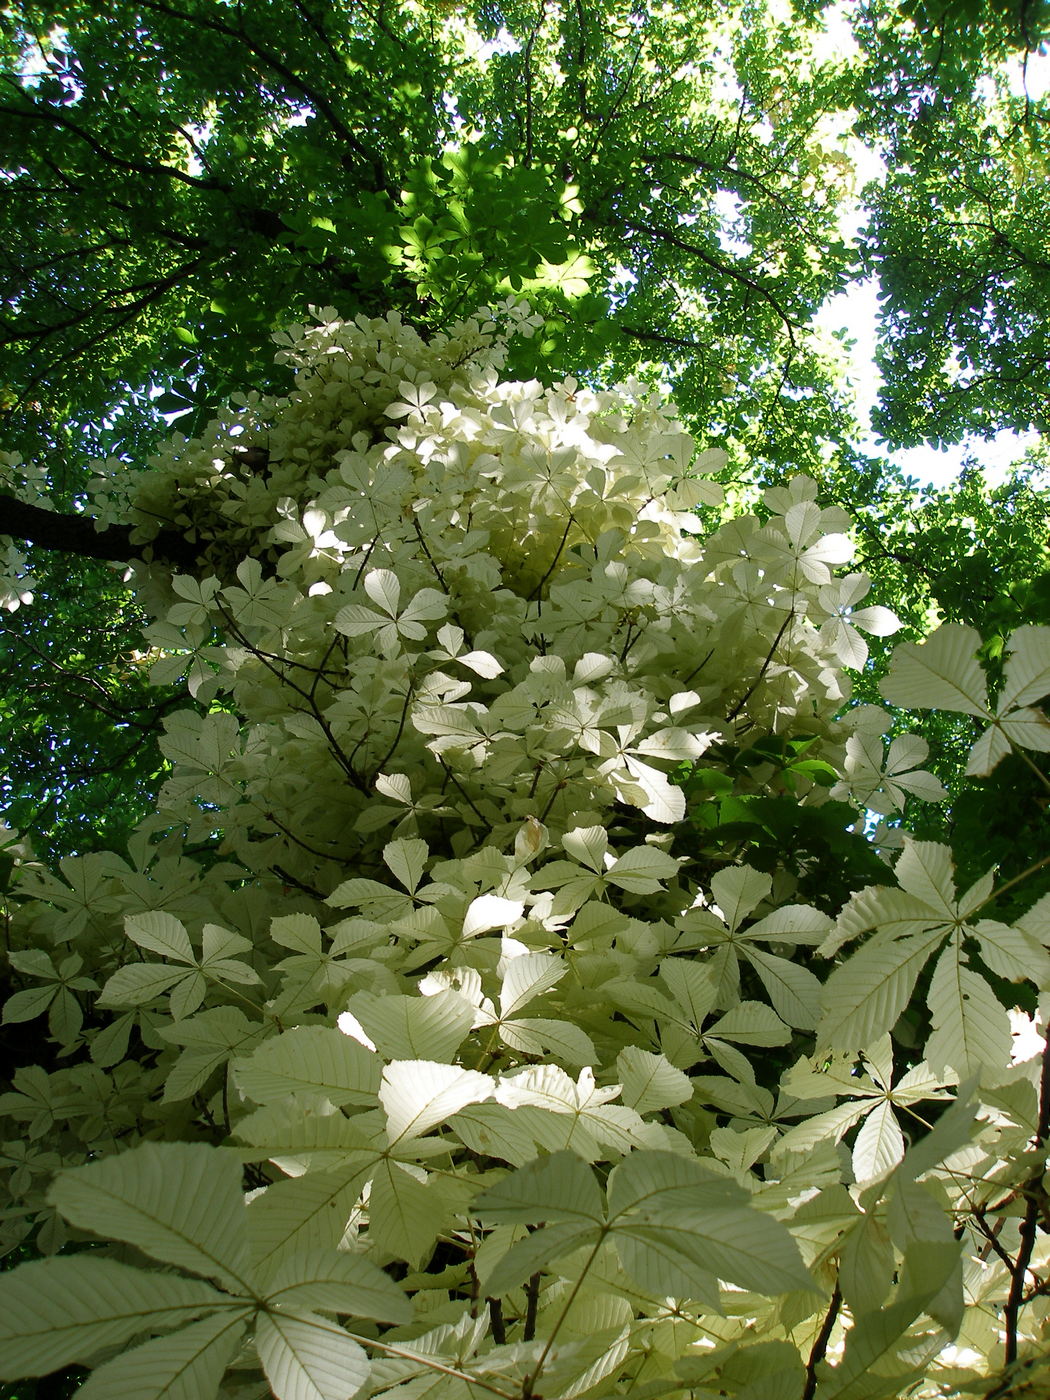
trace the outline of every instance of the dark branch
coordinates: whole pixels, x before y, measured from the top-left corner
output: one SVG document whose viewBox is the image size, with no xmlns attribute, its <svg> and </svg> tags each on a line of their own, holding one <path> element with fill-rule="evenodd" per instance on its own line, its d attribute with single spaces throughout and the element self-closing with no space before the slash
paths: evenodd
<svg viewBox="0 0 1050 1400">
<path fill-rule="evenodd" d="M 90 517 L 52 512 L 20 501 L 8 495 L 0 494 L 0 533 L 40 548 L 106 560 L 124 562 L 149 557 L 192 568 L 198 558 L 194 546 L 175 530 L 163 530 L 149 543 L 132 543 L 131 536 L 133 527 L 129 525 L 111 525 L 98 530 Z"/>
</svg>

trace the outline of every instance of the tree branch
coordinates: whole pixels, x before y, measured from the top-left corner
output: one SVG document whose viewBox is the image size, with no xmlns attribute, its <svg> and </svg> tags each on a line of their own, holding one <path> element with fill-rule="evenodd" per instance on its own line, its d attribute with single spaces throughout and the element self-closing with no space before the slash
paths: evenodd
<svg viewBox="0 0 1050 1400">
<path fill-rule="evenodd" d="M 149 557 L 192 568 L 197 558 L 197 550 L 184 536 L 173 530 L 163 530 L 148 543 L 132 543 L 131 538 L 133 527 L 129 525 L 111 525 L 98 530 L 90 517 L 52 512 L 0 493 L 0 533 L 43 549 L 112 561 L 126 562 Z"/>
</svg>

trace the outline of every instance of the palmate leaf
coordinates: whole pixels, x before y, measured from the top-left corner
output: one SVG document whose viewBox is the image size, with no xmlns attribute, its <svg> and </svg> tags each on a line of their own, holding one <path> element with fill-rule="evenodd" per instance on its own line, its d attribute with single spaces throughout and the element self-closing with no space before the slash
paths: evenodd
<svg viewBox="0 0 1050 1400">
<path fill-rule="evenodd" d="M 423 1182 L 404 1165 L 383 1157 L 376 1165 L 368 1197 L 369 1239 L 377 1250 L 408 1262 L 415 1267 L 421 1265 L 447 1221 L 448 1213 L 447 1202 L 442 1198 L 440 1181 L 434 1178 Z"/>
<path fill-rule="evenodd" d="M 68 1220 L 82 1228 L 127 1241 L 154 1258 L 204 1276 L 240 1293 L 251 1293 L 241 1165 L 237 1154 L 201 1144 L 148 1142 L 125 1153 L 59 1173 L 49 1191 L 49 1201 Z"/>
<path fill-rule="evenodd" d="M 906 1381 L 917 1378 L 915 1367 L 906 1361 L 896 1361 L 908 1327 L 930 1305 L 957 1267 L 959 1252 L 957 1245 L 925 1242 L 907 1251 L 902 1283 L 889 1302 L 877 1310 L 857 1318 L 847 1336 L 845 1350 L 840 1362 L 818 1387 L 815 1400 L 867 1400 L 873 1393 L 878 1396 L 897 1397 Z"/>
<path fill-rule="evenodd" d="M 626 1105 L 641 1113 L 679 1105 L 688 1101 L 693 1096 L 693 1086 L 687 1075 L 670 1063 L 664 1055 L 648 1052 L 636 1047 L 627 1047 L 617 1055 L 617 1075 L 622 1083 L 621 1097 Z"/>
<path fill-rule="evenodd" d="M 255 1346 L 276 1400 L 349 1400 L 368 1382 L 370 1366 L 366 1353 L 334 1322 L 314 1313 L 277 1313 L 261 1315 L 256 1327 Z"/>
<path fill-rule="evenodd" d="M 938 960 L 931 980 L 929 998 L 933 1029 L 925 1048 L 926 1059 L 936 1074 L 952 1070 L 961 1078 L 987 1071 L 994 1073 L 1009 1066 L 1012 1044 L 1008 1015 L 986 980 L 963 963 L 957 947 L 953 944 L 948 946 Z"/>
<path fill-rule="evenodd" d="M 251 1310 L 244 1306 L 233 1306 L 216 1313 L 170 1335 L 157 1338 L 107 1362 L 95 1370 L 76 1393 L 85 1400 L 214 1400 L 226 1369 L 238 1350 Z"/>
<path fill-rule="evenodd" d="M 119 1345 L 149 1329 L 170 1329 L 224 1303 L 223 1296 L 204 1282 L 168 1274 L 150 1273 L 110 1260 L 83 1254 L 74 1257 L 46 1259 L 27 1263 L 0 1276 L 0 1379 L 10 1380 L 45 1374 L 75 1362 L 87 1363 L 99 1352 Z"/>
<path fill-rule="evenodd" d="M 879 683 L 882 694 L 891 704 L 902 707 L 936 708 L 960 711 L 981 718 L 987 718 L 989 714 L 985 674 L 976 658 L 982 643 L 980 635 L 971 627 L 959 624 L 947 624 L 940 627 L 921 643 L 904 643 L 894 649 L 889 674 Z"/>
<path fill-rule="evenodd" d="M 503 1256 L 495 1260 L 479 1278 L 479 1284 L 488 1296 L 500 1296 L 521 1285 L 535 1273 L 548 1269 L 549 1265 L 583 1245 L 598 1238 L 598 1226 L 581 1221 L 563 1221 L 535 1230 L 511 1246 Z"/>
<path fill-rule="evenodd" d="M 452 990 L 445 990 L 430 996 L 397 996 L 375 997 L 368 993 L 361 993 L 350 998 L 347 1008 L 384 1058 L 399 1060 L 428 1060 L 449 1062 L 472 1027 L 475 1010 L 469 1001 Z"/>
<path fill-rule="evenodd" d="M 636 1151 L 615 1168 L 609 1179 L 610 1224 L 619 1249 L 621 1234 L 633 1242 L 621 1256 L 627 1269 L 638 1268 L 648 1246 L 665 1255 L 674 1246 L 680 1261 L 688 1259 L 698 1268 L 725 1281 L 766 1294 L 815 1288 L 793 1239 L 781 1222 L 748 1205 L 748 1194 L 734 1182 L 721 1177 L 697 1161 L 674 1153 Z"/>
</svg>

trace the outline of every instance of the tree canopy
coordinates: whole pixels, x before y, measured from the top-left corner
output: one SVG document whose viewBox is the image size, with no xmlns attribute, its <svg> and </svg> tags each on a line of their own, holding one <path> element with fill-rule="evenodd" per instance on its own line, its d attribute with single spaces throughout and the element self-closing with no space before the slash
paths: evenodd
<svg viewBox="0 0 1050 1400">
<path fill-rule="evenodd" d="M 113 2 L 9 7 L 0 16 L 0 527 L 6 536 L 4 652 L 3 1043 L 15 1073 L 0 1102 L 3 1181 L 0 1380 L 65 1372 L 86 1394 L 315 1397 L 853 1397 L 1023 1394 L 1044 1377 L 1050 1052 L 1039 1055 L 1048 981 L 1050 585 L 1042 445 L 996 485 L 981 473 L 981 437 L 1046 426 L 1044 101 L 1022 85 L 1050 22 L 1042 4 L 598 4 Z M 880 392 L 868 437 L 844 345 L 819 312 L 872 277 L 880 286 Z M 920 493 L 886 457 L 891 447 L 966 440 L 972 459 L 953 487 Z"/>
</svg>

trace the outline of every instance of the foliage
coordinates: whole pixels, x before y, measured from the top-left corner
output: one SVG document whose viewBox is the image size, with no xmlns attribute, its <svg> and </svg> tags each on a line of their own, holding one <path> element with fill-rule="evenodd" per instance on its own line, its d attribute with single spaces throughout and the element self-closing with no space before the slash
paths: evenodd
<svg viewBox="0 0 1050 1400">
<path fill-rule="evenodd" d="M 20 0 L 0 14 L 0 410 L 18 496 L 31 463 L 49 500 L 60 509 L 82 508 L 92 460 L 139 470 L 175 423 L 195 436 L 234 391 L 277 389 L 265 343 L 271 330 L 330 304 L 345 318 L 396 311 L 419 331 L 435 331 L 511 292 L 524 292 L 543 317 L 542 333 L 511 345 L 508 372 L 552 385 L 567 374 L 593 386 L 636 375 L 672 388 L 687 427 L 720 443 L 734 507 L 801 470 L 858 518 L 858 568 L 880 578 L 883 597 L 916 637 L 926 632 L 932 595 L 954 594 L 949 617 L 987 632 L 979 596 L 959 572 L 958 514 L 974 520 L 969 560 L 986 550 L 1009 571 L 1001 633 L 1033 617 L 1020 596 L 1032 541 L 1009 502 L 986 498 L 977 510 L 949 495 L 914 511 L 907 482 L 880 460 L 863 458 L 841 344 L 813 321 L 830 296 L 873 274 L 881 279 L 884 390 L 874 416 L 888 440 L 907 443 L 1041 421 L 1046 260 L 1041 249 L 1043 103 L 1011 97 L 1003 69 L 1040 45 L 1046 6 L 1008 1 L 854 7 L 851 38 L 836 8 L 796 0 L 698 0 L 686 9 L 629 3 L 356 5 L 280 0 L 233 8 L 219 0 L 63 0 L 59 5 Z M 16 614 L 1 637 L 17 826 L 34 810 L 51 824 L 57 776 L 63 800 L 40 850 L 57 855 L 125 845 L 163 770 L 158 717 L 123 664 L 128 700 L 88 715 L 79 681 L 53 688 L 33 711 L 17 683 L 32 649 L 54 635 L 52 662 L 83 677 L 140 651 L 135 617 L 91 568 L 29 550 L 26 567 L 37 580 L 36 627 Z M 144 726 L 127 784 L 113 801 L 112 757 L 128 750 L 125 725 Z M 952 742 L 931 731 L 936 771 L 953 792 L 961 786 Z M 886 174 L 866 186 L 874 152 L 885 158 Z"/>
<path fill-rule="evenodd" d="M 32 1240 L 41 1256 L 0 1276 L 1 1378 L 88 1365 L 84 1396 L 452 1397 L 779 1396 L 792 1400 L 1009 1392 L 1045 1355 L 1047 1249 L 1042 1184 L 1050 1125 L 1050 1072 L 1011 1043 L 1050 975 L 1050 904 L 990 871 L 960 885 L 947 844 L 908 840 L 886 861 L 865 831 L 866 813 L 943 795 L 918 736 L 889 736 L 893 716 L 874 704 L 848 704 L 861 627 L 886 637 L 897 624 L 851 565 L 850 519 L 801 474 L 765 491 L 761 510 L 714 517 L 720 452 L 696 450 L 668 402 L 636 380 L 612 390 L 506 379 L 507 334 L 542 334 L 541 318 L 510 301 L 493 321 L 473 317 L 427 340 L 396 316 L 347 323 L 330 312 L 278 335 L 278 362 L 295 376 L 283 396 L 243 395 L 195 438 L 173 436 L 144 475 L 101 469 L 94 493 L 100 519 L 129 519 L 145 540 L 174 525 L 195 542 L 192 572 L 144 561 L 132 567 L 158 680 L 184 674 L 195 704 L 164 717 L 168 780 L 126 853 L 68 858 L 49 874 L 13 836 L 7 851 L 8 1025 L 39 1024 L 54 1051 L 20 1067 L 3 1097 L 7 1247 Z M 955 710 L 979 724 L 968 766 L 984 775 L 1050 750 L 1050 627 L 1014 628 L 995 668 L 979 659 L 980 635 L 955 622 L 896 649 L 882 690 L 893 706 Z"/>
</svg>

